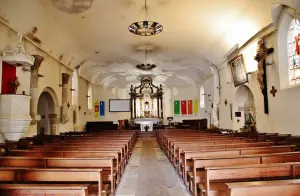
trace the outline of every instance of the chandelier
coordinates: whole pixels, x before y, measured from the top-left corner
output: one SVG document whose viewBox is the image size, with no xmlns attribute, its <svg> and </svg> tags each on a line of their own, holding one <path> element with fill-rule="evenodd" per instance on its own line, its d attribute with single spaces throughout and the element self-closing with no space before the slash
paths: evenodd
<svg viewBox="0 0 300 196">
<path fill-rule="evenodd" d="M 94 0 L 51 0 L 53 5 L 58 9 L 61 11 L 72 14 L 77 14 L 85 11 L 91 8 L 92 4 Z"/>
<path fill-rule="evenodd" d="M 147 59 L 148 55 L 147 57 L 148 51 L 146 46 L 145 51 L 145 63 L 140 64 L 136 65 L 136 69 L 137 68 L 144 71 L 149 71 L 157 67 L 155 66 L 157 65 L 153 64 L 147 63 Z"/>
<path fill-rule="evenodd" d="M 142 21 L 138 21 L 131 24 L 128 28 L 129 32 L 130 32 L 137 35 L 144 36 L 150 36 L 155 35 L 163 31 L 163 26 L 157 22 L 152 21 L 151 18 L 150 14 L 149 9 L 147 6 L 147 0 L 145 0 L 145 4 L 142 9 L 138 17 L 144 12 L 144 17 L 146 18 Z"/>
</svg>

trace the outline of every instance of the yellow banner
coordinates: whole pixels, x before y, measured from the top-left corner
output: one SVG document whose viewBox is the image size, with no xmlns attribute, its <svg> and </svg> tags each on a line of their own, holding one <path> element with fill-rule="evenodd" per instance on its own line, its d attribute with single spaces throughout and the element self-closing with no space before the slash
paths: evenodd
<svg viewBox="0 0 300 196">
<path fill-rule="evenodd" d="M 198 100 L 194 100 L 193 106 L 194 114 L 198 114 L 199 107 L 198 104 Z"/>
<path fill-rule="evenodd" d="M 99 101 L 95 101 L 94 104 L 94 108 L 95 118 L 99 118 Z"/>
</svg>

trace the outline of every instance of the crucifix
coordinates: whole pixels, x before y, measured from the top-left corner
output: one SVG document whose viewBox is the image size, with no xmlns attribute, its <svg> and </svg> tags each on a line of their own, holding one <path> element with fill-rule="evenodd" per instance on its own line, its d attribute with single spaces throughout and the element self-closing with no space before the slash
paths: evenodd
<svg viewBox="0 0 300 196">
<path fill-rule="evenodd" d="M 269 114 L 268 101 L 267 80 L 266 75 L 266 57 L 270 54 L 274 52 L 274 48 L 267 48 L 265 45 L 264 39 L 262 38 L 258 43 L 258 48 L 256 56 L 254 57 L 255 59 L 258 63 L 258 69 L 257 78 L 260 85 L 260 88 L 262 93 L 264 97 L 264 110 L 265 114 Z"/>
</svg>

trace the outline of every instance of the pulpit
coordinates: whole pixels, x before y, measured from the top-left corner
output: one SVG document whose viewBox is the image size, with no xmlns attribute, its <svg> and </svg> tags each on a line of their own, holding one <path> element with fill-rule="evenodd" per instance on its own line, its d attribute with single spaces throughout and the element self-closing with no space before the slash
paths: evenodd
<svg viewBox="0 0 300 196">
<path fill-rule="evenodd" d="M 28 128 L 32 119 L 31 120 L 30 111 L 30 101 L 31 97 L 26 95 L 18 95 L 6 94 L 2 94 L 0 97 L 0 129 L 2 133 L 5 140 L 10 141 L 17 141 L 22 137 L 24 133 Z M 1 140 L 1 134 L 0 136 L 0 140 Z M 0 143 L 3 142 L 2 140 Z"/>
</svg>

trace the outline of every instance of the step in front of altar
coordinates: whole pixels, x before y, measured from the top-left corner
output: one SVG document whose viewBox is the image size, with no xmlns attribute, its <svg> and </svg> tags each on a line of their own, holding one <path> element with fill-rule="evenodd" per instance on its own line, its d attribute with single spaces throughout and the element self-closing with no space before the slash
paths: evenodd
<svg viewBox="0 0 300 196">
<path fill-rule="evenodd" d="M 142 138 L 155 138 L 156 136 L 156 132 L 155 131 L 147 132 L 143 132 L 139 131 L 138 134 L 139 137 Z"/>
</svg>

